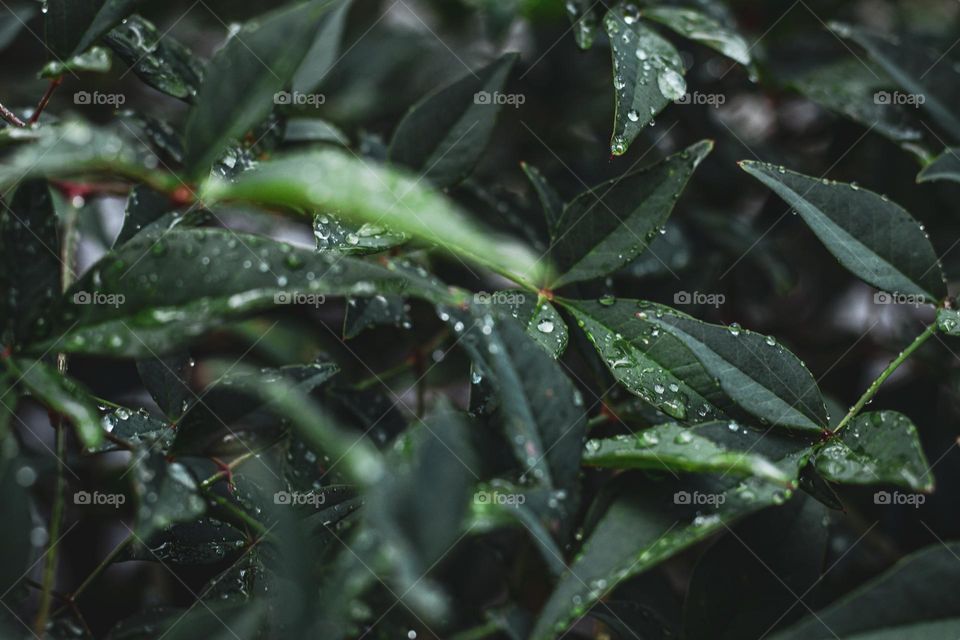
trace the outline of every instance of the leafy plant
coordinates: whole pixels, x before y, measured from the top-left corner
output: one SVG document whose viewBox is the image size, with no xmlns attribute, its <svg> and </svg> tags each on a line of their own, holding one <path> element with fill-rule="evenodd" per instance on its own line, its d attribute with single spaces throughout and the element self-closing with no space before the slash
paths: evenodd
<svg viewBox="0 0 960 640">
<path fill-rule="evenodd" d="M 6 528 L 0 548 L 0 631 L 9 638 L 512 638 L 945 638 L 960 634 L 958 533 L 952 511 L 959 381 L 953 352 L 960 316 L 947 285 L 954 280 L 958 165 L 956 6 L 934 3 L 949 18 L 932 25 L 911 3 L 867 2 L 904 28 L 896 37 L 856 23 L 861 12 L 813 3 L 773 8 L 733 2 L 395 2 L 332 0 L 207 6 L 124 1 L 23 1 L 3 7 L 0 46 L 9 60 L 0 133 L 0 479 Z M 34 107 L 19 108 L 40 81 L 47 87 Z"/>
</svg>

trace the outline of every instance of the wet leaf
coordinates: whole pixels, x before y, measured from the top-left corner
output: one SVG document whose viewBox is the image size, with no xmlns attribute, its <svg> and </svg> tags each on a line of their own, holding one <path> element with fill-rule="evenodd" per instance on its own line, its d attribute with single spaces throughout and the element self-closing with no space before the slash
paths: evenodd
<svg viewBox="0 0 960 640">
<path fill-rule="evenodd" d="M 367 329 L 376 326 L 391 326 L 401 328 L 412 326 L 409 314 L 409 305 L 403 297 L 394 295 L 388 296 L 378 295 L 371 298 L 358 298 L 349 300 L 344 320 L 343 336 L 346 340 L 354 338 Z"/>
<path fill-rule="evenodd" d="M 331 251 L 349 255 L 362 255 L 379 253 L 403 244 L 410 238 L 401 232 L 394 232 L 381 225 L 372 223 L 355 224 L 342 221 L 338 215 L 323 213 L 314 216 L 313 231 L 318 251 Z"/>
<path fill-rule="evenodd" d="M 170 199 L 166 194 L 160 193 L 142 185 L 138 185 L 131 190 L 126 205 L 123 226 L 115 242 L 116 247 L 122 245 L 144 229 L 161 218 L 166 213 L 172 209 L 173 205 Z"/>
<path fill-rule="evenodd" d="M 389 156 L 391 162 L 406 166 L 439 188 L 451 187 L 467 177 L 481 157 L 493 131 L 497 117 L 503 105 L 499 99 L 508 97 L 502 91 L 508 75 L 517 59 L 517 54 L 507 54 L 495 62 L 475 72 L 470 72 L 452 84 L 425 98 L 411 109 L 398 126 L 390 145 Z"/>
<path fill-rule="evenodd" d="M 599 24 L 597 13 L 596 4 L 588 0 L 571 0 L 565 3 L 565 7 L 573 28 L 577 45 L 584 50 L 590 49 L 594 42 Z"/>
<path fill-rule="evenodd" d="M 934 486 L 934 477 L 920 443 L 916 428 L 909 418 L 899 413 L 891 411 L 880 411 L 861 414 L 851 421 L 838 436 L 831 439 L 817 452 L 815 459 L 816 468 L 826 479 L 834 482 L 858 484 L 894 484 L 916 491 L 931 492 Z"/>
<path fill-rule="evenodd" d="M 719 52 L 742 65 L 751 64 L 750 47 L 741 35 L 705 13 L 685 7 L 655 6 L 642 11 L 643 18 L 661 23 L 684 37 L 701 43 Z"/>
<path fill-rule="evenodd" d="M 168 451 L 175 435 L 174 425 L 153 417 L 142 409 L 134 411 L 126 408 L 118 408 L 103 416 L 102 421 L 104 431 L 132 446 L 141 446 L 145 449 L 151 449 L 155 447 L 161 451 Z M 106 442 L 100 450 L 118 450 L 117 446 L 111 442 Z"/>
<path fill-rule="evenodd" d="M 550 253 L 562 275 L 553 282 L 552 287 L 556 288 L 575 282 L 606 276 L 627 264 L 643 252 L 654 238 L 663 230 L 676 202 L 699 164 L 713 148 L 713 142 L 702 141 L 652 166 L 625 175 L 596 187 L 580 195 L 567 205 L 557 226 L 556 239 Z"/>
<path fill-rule="evenodd" d="M 101 47 L 92 47 L 84 52 L 70 57 L 62 61 L 57 60 L 47 63 L 41 70 L 39 74 L 40 78 L 57 78 L 68 73 L 75 75 L 82 72 L 105 73 L 111 70 L 112 58 L 109 50 Z"/>
<path fill-rule="evenodd" d="M 64 59 L 87 50 L 96 40 L 133 11 L 135 7 L 141 0 L 47 0 L 43 7 L 45 16 L 45 41 L 55 58 Z"/>
<path fill-rule="evenodd" d="M 477 294 L 479 300 L 489 303 L 493 311 L 502 317 L 510 317 L 517 320 L 530 336 L 555 358 L 559 358 L 566 348 L 568 340 L 568 328 L 554 306 L 545 298 L 520 290 L 506 290 L 487 294 Z"/>
<path fill-rule="evenodd" d="M 136 515 L 134 530 L 140 542 L 147 540 L 155 532 L 166 528 L 173 524 L 192 521 L 201 515 L 206 511 L 206 504 L 199 492 L 199 482 L 185 466 L 178 462 L 168 462 L 163 453 L 155 449 L 145 449 L 137 452 L 131 463 L 132 470 L 130 474 L 133 490 L 137 500 Z"/>
<path fill-rule="evenodd" d="M 145 545 L 134 545 L 127 548 L 126 553 L 120 560 L 134 560 L 177 565 L 197 566 L 218 563 L 237 555 L 248 545 L 241 531 L 227 524 L 212 518 L 205 517 L 194 521 L 175 524 L 150 536 Z"/>
<path fill-rule="evenodd" d="M 955 336 L 960 334 L 960 311 L 954 309 L 938 308 L 937 313 L 937 324 L 938 330 L 947 335 Z"/>
<path fill-rule="evenodd" d="M 536 167 L 523 163 L 522 168 L 535 190 L 539 199 L 547 225 L 548 233 L 551 240 L 555 238 L 558 225 L 562 217 L 565 204 L 557 192 Z"/>
<path fill-rule="evenodd" d="M 800 214 L 817 236 L 844 267 L 868 283 L 882 290 L 899 294 L 921 296 L 926 303 L 935 303 L 947 294 L 937 256 L 921 225 L 904 209 L 887 198 L 855 185 L 817 179 L 765 163 L 744 161 L 741 167 L 775 192 Z"/>
<path fill-rule="evenodd" d="M 85 389 L 72 379 L 59 373 L 56 368 L 40 360 L 18 359 L 7 359 L 7 365 L 19 380 L 19 384 L 26 388 L 38 402 L 52 410 L 65 416 L 74 426 L 78 436 L 85 447 L 94 449 L 104 440 L 99 413 L 93 400 Z"/>
</svg>

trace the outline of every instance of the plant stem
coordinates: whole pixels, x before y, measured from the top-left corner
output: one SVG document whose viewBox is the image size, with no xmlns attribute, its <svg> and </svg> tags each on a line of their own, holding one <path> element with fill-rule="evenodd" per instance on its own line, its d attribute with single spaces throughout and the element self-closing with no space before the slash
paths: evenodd
<svg viewBox="0 0 960 640">
<path fill-rule="evenodd" d="M 133 542 L 134 538 L 134 534 L 129 534 L 126 538 L 117 545 L 97 566 L 69 596 L 69 601 L 74 602 L 79 595 L 106 569 L 121 552 Z"/>
<path fill-rule="evenodd" d="M 47 89 L 30 118 L 28 122 L 29 126 L 35 124 L 39 119 L 42 113 L 46 107 L 55 90 L 59 87 L 63 80 L 63 76 L 58 76 L 58 77 L 51 79 Z"/>
<path fill-rule="evenodd" d="M 14 113 L 1 104 L 0 105 L 0 116 L 10 124 L 19 128 L 23 128 L 27 126 L 25 122 L 22 120 Z"/>
<path fill-rule="evenodd" d="M 894 372 L 904 362 L 938 330 L 935 322 L 930 325 L 906 348 L 894 359 L 872 383 L 835 429 L 833 433 L 837 434 L 853 420 L 863 408 L 876 394 L 881 386 Z"/>
</svg>

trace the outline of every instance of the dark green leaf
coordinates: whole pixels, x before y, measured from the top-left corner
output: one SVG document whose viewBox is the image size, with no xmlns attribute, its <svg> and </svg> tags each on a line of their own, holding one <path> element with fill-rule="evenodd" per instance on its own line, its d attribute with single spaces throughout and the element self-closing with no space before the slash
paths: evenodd
<svg viewBox="0 0 960 640">
<path fill-rule="evenodd" d="M 192 100 L 199 90 L 203 77 L 203 68 L 200 62 L 188 48 L 167 34 L 160 32 L 155 25 L 138 15 L 134 15 L 109 32 L 104 39 L 104 43 L 111 48 L 116 55 L 126 63 L 139 78 L 152 87 L 168 95 L 183 99 Z"/>
<path fill-rule="evenodd" d="M 523 163 L 522 168 L 536 191 L 542 207 L 549 235 L 552 240 L 556 235 L 557 227 L 562 217 L 565 204 L 557 192 L 535 166 Z"/>
<path fill-rule="evenodd" d="M 491 293 L 480 293 L 475 295 L 475 302 L 479 304 L 490 304 L 495 313 L 502 317 L 510 317 L 516 319 L 525 329 L 528 334 L 555 358 L 559 358 L 566 348 L 569 336 L 567 327 L 554 306 L 546 298 L 519 290 L 508 290 Z"/>
<path fill-rule="evenodd" d="M 133 446 L 142 445 L 145 450 L 156 447 L 161 451 L 168 451 L 176 432 L 174 425 L 153 417 L 143 410 L 132 411 L 126 408 L 118 408 L 102 417 L 103 427 L 113 438 L 118 438 Z M 107 441 L 100 450 L 115 450 L 117 446 Z"/>
<path fill-rule="evenodd" d="M 930 640 L 952 637 L 957 633 L 960 614 L 960 599 L 956 598 L 952 587 L 960 580 L 960 565 L 957 561 L 960 543 L 938 543 L 905 557 L 879 577 L 785 631 L 774 636 L 774 640 L 825 640 L 839 637 L 859 640 L 903 638 Z"/>
<path fill-rule="evenodd" d="M 62 61 L 51 61 L 42 68 L 39 74 L 41 78 L 57 78 L 68 73 L 75 74 L 79 72 L 105 73 L 111 70 L 112 58 L 109 50 L 101 47 L 92 47 L 82 53 L 74 55 Z"/>
<path fill-rule="evenodd" d="M 250 24 L 233 36 L 209 63 L 194 107 L 191 111 L 186 127 L 186 169 L 191 176 L 200 176 L 214 163 L 230 142 L 263 121 L 274 107 L 275 95 L 290 82 L 313 43 L 320 25 L 320 18 L 329 5 L 329 0 L 312 0 L 279 9 Z M 230 105 L 229 114 L 224 113 L 224 105 Z"/>
<path fill-rule="evenodd" d="M 403 297 L 392 295 L 388 296 L 379 295 L 369 298 L 355 298 L 348 301 L 347 308 L 344 319 L 343 337 L 351 340 L 370 327 L 379 326 L 410 327 L 412 322 L 409 315 L 409 305 Z"/>
<path fill-rule="evenodd" d="M 923 168 L 917 177 L 917 182 L 921 183 L 939 180 L 948 180 L 956 182 L 960 182 L 960 158 L 957 154 L 960 150 L 957 148 L 948 148 Z"/>
<path fill-rule="evenodd" d="M 960 335 L 960 311 L 954 309 L 938 308 L 937 313 L 937 322 L 938 330 L 947 335 L 955 336 Z"/>
<path fill-rule="evenodd" d="M 507 54 L 495 62 L 477 72 L 470 72 L 452 84 L 427 97 L 412 108 L 399 125 L 391 142 L 389 153 L 390 160 L 410 168 L 438 187 L 450 187 L 464 180 L 476 165 L 488 142 L 503 104 L 500 99 L 510 97 L 501 93 L 508 75 L 517 59 L 517 54 Z"/>
<path fill-rule="evenodd" d="M 314 216 L 313 231 L 318 251 L 332 251 L 349 255 L 362 255 L 379 253 L 400 245 L 409 239 L 405 234 L 391 231 L 380 225 L 369 223 L 359 225 L 343 222 L 337 215 L 324 213 Z"/>
<path fill-rule="evenodd" d="M 584 50 L 590 49 L 595 39 L 599 21 L 596 10 L 596 4 L 590 0 L 569 0 L 564 4 L 574 30 L 574 36 L 579 47 Z"/>
<path fill-rule="evenodd" d="M 145 545 L 134 545 L 127 548 L 119 560 L 135 560 L 176 565 L 187 565 L 192 566 L 213 564 L 229 559 L 242 551 L 247 543 L 242 533 L 230 525 L 211 518 L 200 518 L 199 520 L 177 524 L 155 533 L 147 540 Z"/>
<path fill-rule="evenodd" d="M 688 428 L 675 423 L 667 423 L 648 428 L 640 433 L 587 441 L 583 461 L 585 466 L 619 469 L 660 469 L 679 472 L 712 473 L 730 474 L 734 476 L 754 476 L 786 485 L 789 479 L 776 465 L 761 456 L 734 450 L 729 450 L 700 433 L 709 435 L 715 432 L 716 427 L 713 422 Z M 734 422 L 723 422 L 724 426 L 734 431 L 742 428 Z"/>
<path fill-rule="evenodd" d="M 30 535 L 33 526 L 30 499 L 26 489 L 37 479 L 37 472 L 18 456 L 17 446 L 13 438 L 5 437 L 0 442 L 0 490 L 4 497 L 0 504 L 0 516 L 6 528 L 0 550 L 0 589 L 8 593 L 28 574 L 32 564 L 33 548 Z M 13 401 L 12 396 L 6 395 L 2 399 L 4 406 Z M 2 433 L 6 436 L 5 428 Z"/>
<path fill-rule="evenodd" d="M 118 247 L 128 241 L 145 228 L 159 219 L 173 208 L 173 204 L 167 195 L 153 190 L 143 185 L 137 185 L 131 191 L 126 204 L 123 226 L 114 244 Z"/>
<path fill-rule="evenodd" d="M 138 360 L 136 364 L 138 372 L 145 388 L 166 416 L 171 419 L 177 419 L 185 413 L 194 395 L 190 386 L 190 378 L 195 362 L 187 350 L 181 350 L 162 357 L 152 357 Z"/>
<path fill-rule="evenodd" d="M 394 232 L 401 232 L 437 244 L 453 253 L 498 270 L 510 270 L 520 277 L 533 281 L 540 280 L 546 269 L 532 252 L 514 241 L 494 236 L 470 220 L 455 204 L 402 172 L 369 164 L 343 152 L 330 149 L 280 158 L 243 174 L 232 184 L 212 179 L 203 189 L 204 201 L 209 203 L 223 198 L 300 208 L 334 211 L 357 223 L 388 227 Z"/>
<path fill-rule="evenodd" d="M 886 291 L 904 295 L 921 296 L 926 303 L 935 303 L 946 295 L 946 289 L 937 256 L 922 227 L 904 209 L 887 198 L 854 185 L 817 179 L 764 163 L 746 161 L 741 163 L 742 168 L 778 194 L 799 214 L 842 265 L 869 284 Z"/>
<path fill-rule="evenodd" d="M 167 462 L 164 453 L 151 448 L 138 451 L 133 460 L 131 473 L 133 489 L 137 498 L 136 519 L 134 530 L 140 541 L 145 541 L 155 532 L 166 528 L 175 523 L 192 521 L 204 513 L 206 509 L 205 501 L 199 493 L 199 482 L 185 466 L 178 462 Z"/>
<path fill-rule="evenodd" d="M 916 428 L 909 418 L 899 413 L 891 411 L 878 411 L 859 415 L 845 427 L 838 436 L 831 439 L 817 452 L 815 459 L 816 468 L 826 479 L 834 482 L 858 484 L 872 484 L 887 483 L 899 485 L 912 490 L 929 492 L 933 490 L 934 478 L 920 443 Z"/>
<path fill-rule="evenodd" d="M 554 288 L 575 282 L 606 276 L 627 264 L 644 251 L 648 245 L 663 229 L 677 200 L 699 164 L 713 148 L 713 142 L 702 141 L 652 166 L 626 174 L 582 194 L 568 204 L 557 227 L 557 237 L 550 254 L 562 274 L 553 284 Z"/>
<path fill-rule="evenodd" d="M 20 5 L 8 6 L 6 12 L 0 16 L 0 51 L 11 45 L 16 38 L 36 13 L 37 7 L 32 3 Z"/>
<path fill-rule="evenodd" d="M 104 440 L 100 417 L 94 402 L 87 392 L 77 383 L 70 378 L 59 373 L 56 368 L 41 361 L 7 359 L 8 365 L 22 384 L 38 402 L 56 412 L 64 415 L 76 428 L 78 437 L 85 446 L 94 449 Z"/>
<path fill-rule="evenodd" d="M 614 155 L 622 155 L 647 124 L 670 103 L 686 95 L 685 69 L 679 53 L 672 44 L 647 26 L 639 18 L 639 12 L 634 5 L 619 5 L 607 13 L 604 20 L 606 31 L 611 42 L 613 61 L 613 79 L 616 109 L 613 135 L 611 141 L 611 150 Z"/>
<path fill-rule="evenodd" d="M 642 17 L 663 24 L 686 38 L 699 42 L 721 53 L 742 65 L 749 65 L 751 61 L 748 43 L 735 31 L 728 28 L 707 14 L 689 8 L 665 6 L 656 6 L 642 11 Z"/>
<path fill-rule="evenodd" d="M 346 17 L 352 4 L 351 0 L 335 0 L 329 4 L 332 8 L 324 14 L 312 45 L 292 79 L 292 89 L 297 92 L 306 93 L 314 91 L 320 86 L 332 67 L 338 60 Z"/>
</svg>

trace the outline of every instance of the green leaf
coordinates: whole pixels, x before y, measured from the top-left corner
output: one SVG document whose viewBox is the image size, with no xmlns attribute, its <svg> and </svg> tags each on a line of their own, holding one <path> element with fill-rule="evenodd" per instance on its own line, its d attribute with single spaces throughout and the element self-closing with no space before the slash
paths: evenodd
<svg viewBox="0 0 960 640">
<path fill-rule="evenodd" d="M 290 156 L 262 164 L 259 168 L 243 173 L 232 185 L 216 179 L 209 180 L 203 188 L 203 200 L 209 203 L 222 199 L 238 200 L 308 209 L 331 210 L 359 224 L 380 225 L 439 245 L 452 253 L 498 271 L 507 270 L 526 280 L 539 280 L 546 270 L 532 252 L 510 240 L 494 236 L 476 224 L 451 201 L 402 172 L 370 164 L 340 151 L 329 149 Z"/>
<path fill-rule="evenodd" d="M 63 61 L 57 60 L 48 63 L 40 70 L 39 77 L 44 78 L 57 78 L 68 73 L 75 74 L 79 72 L 105 73 L 111 70 L 112 60 L 109 50 L 102 47 L 92 47 L 82 53 L 74 55 Z"/>
<path fill-rule="evenodd" d="M 59 296 L 61 268 L 57 221 L 47 182 L 40 180 L 22 182 L 9 205 L 0 203 L 3 208 L 0 212 L 0 287 L 5 293 L 0 298 L 0 343 L 7 346 L 25 339 L 40 325 L 49 324 L 47 313 L 52 302 Z"/>
<path fill-rule="evenodd" d="M 109 32 L 103 41 L 120 59 L 124 61 L 141 80 L 150 86 L 170 96 L 190 100 L 196 95 L 202 82 L 204 70 L 202 64 L 188 48 L 167 34 L 160 32 L 153 23 L 138 15 L 133 15 Z"/>
<path fill-rule="evenodd" d="M 509 317 L 517 320 L 531 337 L 556 359 L 560 357 L 566 348 L 569 336 L 567 327 L 554 306 L 545 298 L 520 290 L 507 290 L 491 293 L 480 293 L 473 296 L 477 304 L 489 304 L 494 312 L 501 317 Z"/>
<path fill-rule="evenodd" d="M 328 0 L 312 0 L 305 3 L 283 7 L 247 25 L 229 40 L 209 63 L 196 102 L 187 120 L 185 135 L 185 165 L 190 176 L 200 176 L 209 168 L 233 140 L 263 121 L 274 108 L 275 95 L 291 81 L 314 42 L 324 12 L 330 4 Z M 230 110 L 225 115 L 224 108 L 227 104 Z"/>
<path fill-rule="evenodd" d="M 409 305 L 403 297 L 394 295 L 387 296 L 379 295 L 370 298 L 355 298 L 348 301 L 344 322 L 343 339 L 353 339 L 365 330 L 375 326 L 392 326 L 400 328 L 409 328 L 412 323 L 409 313 Z"/>
<path fill-rule="evenodd" d="M 316 215 L 313 222 L 313 233 L 316 240 L 318 251 L 331 251 L 348 255 L 362 255 L 379 253 L 403 244 L 409 239 L 405 234 L 391 231 L 380 225 L 368 222 L 360 225 L 343 222 L 337 215 L 324 213 Z"/>
<path fill-rule="evenodd" d="M 118 408 L 102 417 L 103 427 L 114 438 L 118 438 L 133 446 L 141 445 L 145 450 L 155 447 L 164 452 L 168 451 L 175 435 L 175 426 L 153 417 L 143 410 L 132 411 L 126 408 Z M 118 450 L 115 444 L 108 442 L 101 447 L 99 451 L 112 450 Z"/>
<path fill-rule="evenodd" d="M 652 166 L 629 173 L 594 188 L 580 195 L 567 205 L 557 226 L 557 238 L 551 250 L 551 255 L 562 275 L 552 283 L 553 288 L 580 281 L 603 277 L 626 265 L 643 252 L 663 228 L 676 202 L 696 168 L 713 148 L 712 141 L 702 141 Z"/>
<path fill-rule="evenodd" d="M 642 11 L 642 17 L 663 24 L 684 37 L 701 43 L 719 52 L 742 65 L 749 65 L 751 61 L 748 43 L 735 31 L 722 24 L 717 20 L 702 12 L 684 7 L 655 6 Z"/>
<path fill-rule="evenodd" d="M 25 578 L 32 565 L 32 558 L 35 554 L 30 535 L 33 526 L 31 501 L 26 488 L 37 479 L 37 473 L 18 453 L 18 449 L 14 438 L 4 437 L 0 443 L 0 489 L 4 497 L 0 504 L 0 516 L 5 524 L 3 543 L 0 547 L 0 588 L 9 593 Z M 4 404 L 10 400 L 4 399 Z"/>
<path fill-rule="evenodd" d="M 800 214 L 818 237 L 843 266 L 869 284 L 886 291 L 906 295 L 921 295 L 926 303 L 935 303 L 946 295 L 944 279 L 936 254 L 922 227 L 901 207 L 887 198 L 852 184 L 821 180 L 765 163 L 743 161 L 741 167 L 779 195 Z"/>
<path fill-rule="evenodd" d="M 120 562 L 130 560 L 162 563 L 172 565 L 198 566 L 210 565 L 229 560 L 243 551 L 246 541 L 241 531 L 225 522 L 206 517 L 190 522 L 176 524 L 151 536 L 144 546 L 134 545 L 128 546 L 120 557 Z"/>
<path fill-rule="evenodd" d="M 405 293 L 436 302 L 456 302 L 461 299 L 434 281 L 394 262 L 382 266 L 342 256 L 324 255 L 261 237 L 219 229 L 173 229 L 162 235 L 141 234 L 101 260 L 71 288 L 51 315 L 60 318 L 40 349 L 141 358 L 164 355 L 231 318 L 237 318 L 261 310 L 291 307 L 300 304 L 318 306 L 325 302 L 325 296 L 368 296 L 380 293 Z M 170 255 L 177 257 L 175 268 L 168 267 Z"/>
<path fill-rule="evenodd" d="M 99 0 L 99 8 L 92 21 L 83 34 L 78 43 L 75 51 L 84 51 L 101 36 L 107 32 L 132 12 L 136 6 L 143 0 Z"/>
<path fill-rule="evenodd" d="M 792 493 L 779 485 L 754 477 L 739 481 L 708 476 L 685 476 L 678 480 L 670 478 L 641 477 L 631 474 L 617 480 L 612 501 L 589 534 L 566 574 L 561 579 L 543 609 L 530 636 L 530 640 L 551 640 L 560 635 L 594 603 L 606 596 L 619 583 L 650 568 L 724 528 L 736 519 L 767 506 L 784 502 Z M 709 436 L 730 448 L 763 456 L 774 461 L 789 477 L 795 477 L 806 456 L 807 446 L 772 432 L 765 434 L 748 428 L 733 433 L 721 422 L 709 427 L 716 431 Z"/>
<path fill-rule="evenodd" d="M 730 474 L 734 476 L 754 476 L 786 485 L 790 479 L 773 463 L 759 455 L 728 450 L 708 437 L 717 428 L 713 422 L 688 428 L 675 423 L 667 423 L 654 426 L 637 433 L 587 441 L 583 461 L 586 466 L 617 469 L 658 469 L 681 472 Z M 723 422 L 724 426 L 732 430 L 743 428 L 733 422 Z"/>
<path fill-rule="evenodd" d="M 502 103 L 498 100 L 509 73 L 518 58 L 517 54 L 509 53 L 477 72 L 470 72 L 452 84 L 428 96 L 413 107 L 397 127 L 390 145 L 389 158 L 392 162 L 406 166 L 439 188 L 450 187 L 460 182 L 468 176 L 479 160 L 492 134 Z"/>
<path fill-rule="evenodd" d="M 953 542 L 931 546 L 905 557 L 878 578 L 862 586 L 829 606 L 818 611 L 786 631 L 773 636 L 774 640 L 825 640 L 839 637 L 859 640 L 903 638 L 930 640 L 952 637 L 960 627 L 957 620 L 960 616 L 960 601 L 955 596 L 953 587 L 960 578 L 960 564 L 956 559 L 960 550 L 960 544 Z"/>
<path fill-rule="evenodd" d="M 637 8 L 620 5 L 607 13 L 604 20 L 605 28 L 611 43 L 613 62 L 613 79 L 616 109 L 611 147 L 613 155 L 622 155 L 639 134 L 668 104 L 686 95 L 685 69 L 679 53 L 672 44 L 640 21 Z"/>
<path fill-rule="evenodd" d="M 523 170 L 536 191 L 542 207 L 547 226 L 548 234 L 551 239 L 555 238 L 558 225 L 562 217 L 565 204 L 559 195 L 537 168 L 526 163 L 522 163 Z"/>
<path fill-rule="evenodd" d="M 574 30 L 574 35 L 578 46 L 583 50 L 587 50 L 591 48 L 595 39 L 599 21 L 595 10 L 596 4 L 590 0 L 570 0 L 564 4 Z"/>
<path fill-rule="evenodd" d="M 292 82 L 293 92 L 308 93 L 316 90 L 338 60 L 344 28 L 348 12 L 352 4 L 352 0 L 334 0 L 331 4 L 332 8 L 322 16 L 321 23 L 311 46 L 293 77 Z"/>
<path fill-rule="evenodd" d="M 710 374 L 717 379 L 726 395 L 741 407 L 764 423 L 807 431 L 822 432 L 828 423 L 824 402 L 815 379 L 803 363 L 794 355 L 771 337 L 745 330 L 735 324 L 728 326 L 714 325 L 702 322 L 672 309 L 658 305 L 651 305 L 641 313 L 647 313 L 649 322 L 674 335 L 692 351 Z"/>
<path fill-rule="evenodd" d="M 943 60 L 946 52 L 913 42 L 905 38 L 887 36 L 844 24 L 832 22 L 829 26 L 834 33 L 859 45 L 907 92 L 925 109 L 954 137 L 960 139 L 960 119 L 955 114 L 956 87 L 960 75 L 952 62 Z"/>
<path fill-rule="evenodd" d="M 131 239 L 145 228 L 159 219 L 174 207 L 169 196 L 142 185 L 137 185 L 131 191 L 126 204 L 123 226 L 115 242 L 115 246 L 120 246 Z"/>
<path fill-rule="evenodd" d="M 724 418 L 725 399 L 717 382 L 686 345 L 671 333 L 661 330 L 650 313 L 638 302 L 604 298 L 600 302 L 561 300 L 561 304 L 571 312 L 617 381 L 646 402 L 676 420 L 692 422 Z"/>
<path fill-rule="evenodd" d="M 960 182 L 960 158 L 957 154 L 960 152 L 960 148 L 948 148 L 923 168 L 917 177 L 917 182 L 921 183 L 939 180 L 948 180 L 956 182 Z"/>
<path fill-rule="evenodd" d="M 816 469 L 829 481 L 852 484 L 893 484 L 917 491 L 931 492 L 934 487 L 934 478 L 921 446 L 915 426 L 908 417 L 894 411 L 878 411 L 859 415 L 836 437 L 830 439 L 817 453 L 815 459 Z"/>
<path fill-rule="evenodd" d="M 923 137 L 923 131 L 908 107 L 877 99 L 894 83 L 884 71 L 875 65 L 866 63 L 853 57 L 846 57 L 838 61 L 818 66 L 789 79 L 789 84 L 806 97 L 829 109 L 865 126 L 870 127 L 897 143 L 910 143 L 918 141 Z"/>
<path fill-rule="evenodd" d="M 206 503 L 199 493 L 199 483 L 190 471 L 179 462 L 168 462 L 163 452 L 151 448 L 137 453 L 131 463 L 132 469 L 131 477 L 134 493 L 137 499 L 136 517 L 134 531 L 141 540 L 146 540 L 156 532 L 164 529 L 175 523 L 192 521 L 205 513 Z"/>
<path fill-rule="evenodd" d="M 305 143 L 325 142 L 342 146 L 349 146 L 351 140 L 344 132 L 330 122 L 316 118 L 291 118 L 287 120 L 284 135 L 284 141 L 292 143 Z"/>
<path fill-rule="evenodd" d="M 85 447 L 94 449 L 104 440 L 100 417 L 94 402 L 86 390 L 73 380 L 65 375 L 61 375 L 56 368 L 39 360 L 16 360 L 8 359 L 7 364 L 23 386 L 30 391 L 32 395 L 38 402 L 52 410 L 65 416 L 75 427 L 79 438 Z"/>
<path fill-rule="evenodd" d="M 745 638 L 760 638 L 777 626 L 781 627 L 802 615 L 807 610 L 796 601 L 819 581 L 827 550 L 828 534 L 826 509 L 813 499 L 797 496 L 786 505 L 750 516 L 727 533 L 701 557 L 693 573 L 685 606 L 685 638 L 692 640 L 739 640 Z"/>
<path fill-rule="evenodd" d="M 8 6 L 7 11 L 0 15 L 0 51 L 2 51 L 12 44 L 31 19 L 36 15 L 37 9 L 36 4 L 30 3 L 29 4 Z"/>
<path fill-rule="evenodd" d="M 937 322 L 938 330 L 947 335 L 955 336 L 960 335 L 960 311 L 955 309 L 937 308 Z"/>
</svg>

